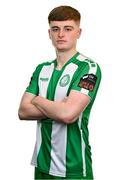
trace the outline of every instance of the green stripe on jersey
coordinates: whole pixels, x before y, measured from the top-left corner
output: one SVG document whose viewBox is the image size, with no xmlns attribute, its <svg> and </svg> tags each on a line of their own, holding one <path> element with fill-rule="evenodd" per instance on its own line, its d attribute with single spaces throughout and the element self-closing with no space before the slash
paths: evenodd
<svg viewBox="0 0 118 180">
<path fill-rule="evenodd" d="M 66 170 L 67 168 L 66 175 L 67 177 L 71 175 L 76 176 L 78 171 L 79 176 L 80 175 L 83 176 L 82 171 L 83 173 L 83 168 L 82 155 L 81 138 L 81 136 L 79 128 L 77 124 L 77 120 L 75 123 L 68 125 L 67 144 L 67 150 L 66 154 L 67 152 L 66 161 L 69 163 L 66 163 Z M 73 161 L 72 159 L 73 157 Z"/>
<path fill-rule="evenodd" d="M 50 159 L 51 145 L 51 139 L 52 125 L 52 121 L 48 119 L 49 120 L 44 120 L 42 123 L 42 127 L 41 131 L 42 137 L 42 141 L 37 157 L 37 165 L 35 166 L 39 167 L 40 170 L 45 171 L 45 170 L 49 172 L 50 163 Z"/>
</svg>

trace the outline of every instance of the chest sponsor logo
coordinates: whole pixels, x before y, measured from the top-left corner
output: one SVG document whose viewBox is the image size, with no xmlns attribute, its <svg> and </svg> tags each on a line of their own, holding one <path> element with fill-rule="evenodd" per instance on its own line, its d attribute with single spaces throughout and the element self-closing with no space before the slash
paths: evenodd
<svg viewBox="0 0 118 180">
<path fill-rule="evenodd" d="M 68 74 L 64 75 L 61 79 L 59 83 L 60 86 L 63 87 L 67 85 L 70 81 L 70 76 L 71 75 Z"/>
<path fill-rule="evenodd" d="M 43 77 L 45 78 L 41 77 L 40 80 L 43 81 L 48 81 L 49 78 L 47 78 Z"/>
</svg>

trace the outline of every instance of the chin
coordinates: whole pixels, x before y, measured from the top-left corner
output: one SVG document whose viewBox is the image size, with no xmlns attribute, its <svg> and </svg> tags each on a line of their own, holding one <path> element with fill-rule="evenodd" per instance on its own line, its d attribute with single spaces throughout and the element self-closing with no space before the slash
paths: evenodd
<svg viewBox="0 0 118 180">
<path fill-rule="evenodd" d="M 60 46 L 56 47 L 55 48 L 59 51 L 67 51 L 69 48 L 63 46 L 59 47 Z"/>
<path fill-rule="evenodd" d="M 57 51 L 64 52 L 69 50 L 70 49 L 64 48 L 56 48 Z"/>
</svg>

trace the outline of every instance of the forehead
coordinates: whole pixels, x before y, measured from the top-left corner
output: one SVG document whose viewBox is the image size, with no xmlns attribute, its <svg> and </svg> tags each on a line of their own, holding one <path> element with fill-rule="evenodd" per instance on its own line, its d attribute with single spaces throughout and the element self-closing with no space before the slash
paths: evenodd
<svg viewBox="0 0 118 180">
<path fill-rule="evenodd" d="M 57 27 L 61 27 L 59 28 L 67 26 L 78 27 L 79 26 L 79 22 L 75 22 L 74 20 L 67 20 L 65 21 L 51 21 L 50 23 L 50 27 L 56 26 Z"/>
</svg>

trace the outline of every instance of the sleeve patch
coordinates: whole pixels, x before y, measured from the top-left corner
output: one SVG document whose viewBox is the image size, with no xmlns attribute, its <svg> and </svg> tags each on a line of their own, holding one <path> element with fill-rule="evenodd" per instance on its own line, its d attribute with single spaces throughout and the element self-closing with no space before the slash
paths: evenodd
<svg viewBox="0 0 118 180">
<path fill-rule="evenodd" d="M 82 78 L 81 76 L 80 82 L 78 84 L 79 87 L 86 89 L 90 91 L 93 91 L 95 84 L 96 84 L 97 76 L 93 74 L 85 74 L 85 76 L 84 74 Z"/>
</svg>

